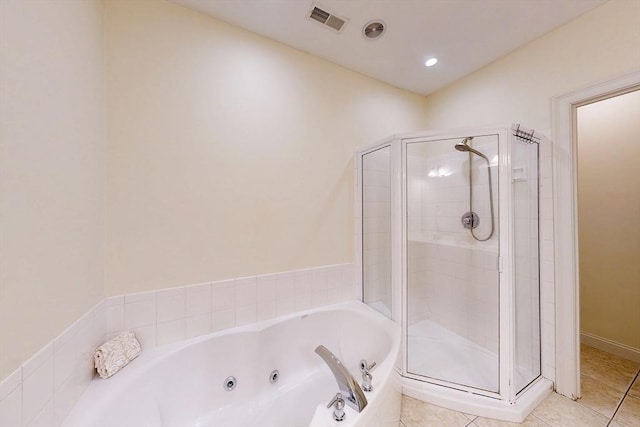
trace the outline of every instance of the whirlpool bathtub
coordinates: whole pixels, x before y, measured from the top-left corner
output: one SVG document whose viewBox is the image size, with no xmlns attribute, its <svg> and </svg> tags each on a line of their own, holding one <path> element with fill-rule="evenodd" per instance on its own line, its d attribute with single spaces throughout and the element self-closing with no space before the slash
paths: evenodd
<svg viewBox="0 0 640 427">
<path fill-rule="evenodd" d="M 356 302 L 348 302 L 207 335 L 146 351 L 118 374 L 108 380 L 95 378 L 65 421 L 62 427 L 329 427 L 397 427 L 400 413 L 400 382 L 394 366 L 400 350 L 400 327 L 363 304 Z M 369 404 L 359 413 L 346 406 L 346 419 L 340 423 L 333 420 L 333 408 L 327 410 L 327 404 L 339 390 L 333 373 L 314 350 L 322 344 L 337 356 L 358 382 L 362 380 L 358 365 L 361 359 L 378 364 L 372 372 L 373 391 L 365 393 Z"/>
</svg>

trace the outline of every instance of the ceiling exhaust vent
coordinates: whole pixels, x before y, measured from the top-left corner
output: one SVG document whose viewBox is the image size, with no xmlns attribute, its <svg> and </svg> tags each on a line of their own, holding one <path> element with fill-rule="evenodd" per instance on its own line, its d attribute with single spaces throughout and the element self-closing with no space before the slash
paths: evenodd
<svg viewBox="0 0 640 427">
<path fill-rule="evenodd" d="M 331 12 L 330 12 L 325 9 L 321 8 L 314 4 L 313 3 L 311 9 L 309 12 L 307 18 L 310 19 L 339 32 L 343 29 L 344 25 L 348 22 L 348 19 L 341 17 L 339 17 Z"/>
</svg>

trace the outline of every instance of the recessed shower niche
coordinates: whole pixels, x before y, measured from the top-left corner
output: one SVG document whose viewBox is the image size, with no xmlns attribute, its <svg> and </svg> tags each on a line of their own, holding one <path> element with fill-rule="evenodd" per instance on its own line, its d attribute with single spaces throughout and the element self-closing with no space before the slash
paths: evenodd
<svg viewBox="0 0 640 427">
<path fill-rule="evenodd" d="M 403 326 L 403 356 L 398 368 L 401 373 L 404 394 L 457 410 L 512 421 L 521 421 L 551 389 L 553 383 L 541 375 L 541 347 L 539 231 L 539 146 L 550 142 L 535 132 L 516 125 L 443 132 L 428 132 L 392 137 L 358 151 L 358 203 L 361 231 L 358 246 L 363 301 Z"/>
</svg>

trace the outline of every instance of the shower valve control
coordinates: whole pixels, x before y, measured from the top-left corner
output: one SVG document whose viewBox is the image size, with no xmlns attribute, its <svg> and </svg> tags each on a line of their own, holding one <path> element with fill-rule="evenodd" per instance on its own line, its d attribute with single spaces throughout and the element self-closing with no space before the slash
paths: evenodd
<svg viewBox="0 0 640 427">
<path fill-rule="evenodd" d="M 469 211 L 462 215 L 461 220 L 462 225 L 466 229 L 474 229 L 478 227 L 480 222 L 479 217 L 475 212 Z"/>
</svg>

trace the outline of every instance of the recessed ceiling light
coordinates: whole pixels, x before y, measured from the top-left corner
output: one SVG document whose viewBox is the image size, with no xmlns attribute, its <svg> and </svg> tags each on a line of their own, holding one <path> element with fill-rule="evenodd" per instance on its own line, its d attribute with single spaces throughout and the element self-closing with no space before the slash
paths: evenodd
<svg viewBox="0 0 640 427">
<path fill-rule="evenodd" d="M 435 65 L 438 61 L 438 59 L 434 57 L 429 59 L 425 62 L 425 66 L 430 67 Z"/>
</svg>

